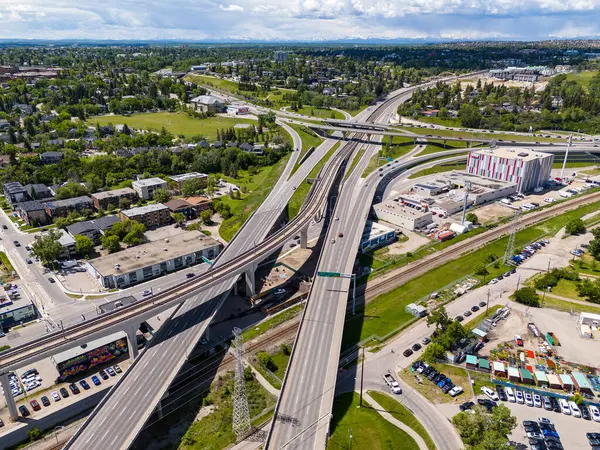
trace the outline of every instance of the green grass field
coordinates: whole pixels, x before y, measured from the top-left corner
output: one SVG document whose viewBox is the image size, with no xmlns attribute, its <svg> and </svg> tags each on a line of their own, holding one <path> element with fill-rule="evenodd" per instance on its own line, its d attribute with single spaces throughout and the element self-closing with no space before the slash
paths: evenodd
<svg viewBox="0 0 600 450">
<path fill-rule="evenodd" d="M 354 449 L 387 450 L 395 449 L 410 450 L 418 450 L 418 444 L 406 433 L 388 422 L 363 399 L 363 407 L 359 408 L 359 395 L 355 393 L 345 393 L 335 397 L 333 405 L 333 416 L 331 428 L 332 432 L 326 448 L 330 450 L 347 450 Z M 352 442 L 350 442 L 350 429 L 352 434 Z"/>
<path fill-rule="evenodd" d="M 374 391 L 368 391 L 369 395 L 380 405 L 395 418 L 407 425 L 423 438 L 429 450 L 435 450 L 436 448 L 434 443 L 426 429 L 407 408 L 387 394 Z"/>
<path fill-rule="evenodd" d="M 282 323 L 295 317 L 301 312 L 304 307 L 304 302 L 291 307 L 263 322 L 255 327 L 250 328 L 242 333 L 243 342 L 248 342 L 269 330 L 276 327 Z"/>
<path fill-rule="evenodd" d="M 250 215 L 265 199 L 281 175 L 290 156 L 289 154 L 274 165 L 261 168 L 258 174 L 251 176 L 245 171 L 240 171 L 238 178 L 234 179 L 224 176 L 223 178 L 229 181 L 247 189 L 247 193 L 242 195 L 241 199 L 233 199 L 228 196 L 221 196 L 223 203 L 230 205 L 232 216 L 228 219 L 223 221 L 219 228 L 219 235 L 228 242 L 231 239 Z"/>
<path fill-rule="evenodd" d="M 306 182 L 306 180 L 297 187 L 288 204 L 288 215 L 290 220 L 294 218 L 298 213 L 312 185 Z M 331 157 L 340 146 L 340 142 L 337 142 L 329 151 L 315 166 L 309 174 L 307 178 L 312 179 L 316 178 L 317 175 L 323 166 Z"/>
<path fill-rule="evenodd" d="M 508 238 L 505 236 L 474 252 L 468 253 L 402 285 L 380 296 L 367 303 L 364 311 L 345 323 L 342 348 L 347 348 L 373 335 L 382 337 L 400 327 L 414 321 L 414 317 L 405 311 L 406 305 L 421 299 L 462 277 L 472 274 L 474 268 L 492 254 L 501 257 L 504 253 Z M 596 202 L 557 216 L 535 225 L 519 231 L 515 237 L 515 248 L 521 248 L 531 242 L 546 236 L 554 235 L 573 218 L 578 218 L 597 210 L 600 206 L 600 202 Z M 488 280 L 505 270 L 501 264 L 498 269 L 489 268 Z M 446 243 L 451 246 L 457 240 L 451 240 Z"/>
<path fill-rule="evenodd" d="M 303 115 L 315 117 L 323 119 L 329 119 L 331 118 L 343 120 L 345 116 L 340 112 L 328 109 L 314 107 L 309 105 L 304 106 L 296 111 L 291 112 L 296 112 Z"/>
<path fill-rule="evenodd" d="M 565 301 L 548 296 L 546 296 L 544 300 L 544 307 L 558 310 L 564 312 L 569 312 L 573 311 L 575 313 L 586 312 L 596 314 L 600 314 L 600 307 L 592 305 L 594 304 L 585 305 L 578 303 Z"/>
<path fill-rule="evenodd" d="M 101 125 L 115 124 L 127 124 L 130 128 L 160 131 L 163 127 L 168 131 L 175 135 L 183 135 L 187 137 L 198 135 L 202 135 L 209 140 L 216 140 L 217 130 L 229 128 L 237 124 L 243 123 L 256 124 L 256 122 L 248 119 L 243 119 L 219 117 L 213 117 L 206 119 L 197 119 L 183 113 L 156 112 L 158 113 L 150 113 L 134 114 L 130 116 L 116 115 L 112 115 L 91 117 L 88 122 L 94 126 L 97 122 Z"/>
<path fill-rule="evenodd" d="M 462 127 L 460 119 L 456 118 L 443 119 L 439 117 L 433 117 L 421 116 L 416 119 L 422 122 L 428 123 L 450 127 Z"/>
<path fill-rule="evenodd" d="M 577 292 L 577 282 L 575 281 L 564 279 L 560 279 L 557 286 L 553 287 L 550 293 L 563 297 L 565 297 L 576 300 L 585 301 L 585 297 L 579 296 Z"/>
<path fill-rule="evenodd" d="M 287 124 L 292 128 L 298 133 L 302 142 L 302 146 L 301 153 L 297 160 L 296 164 L 292 170 L 290 176 L 293 175 L 300 165 L 300 162 L 309 149 L 312 147 L 316 148 L 323 142 L 319 136 L 313 131 L 306 127 L 302 125 L 292 124 Z"/>
<path fill-rule="evenodd" d="M 575 73 L 571 73 L 567 74 L 567 80 L 572 80 L 577 82 L 583 85 L 583 87 L 587 88 L 591 79 L 599 72 L 595 71 L 580 71 L 582 72 Z"/>
<path fill-rule="evenodd" d="M 536 142 L 567 142 L 565 140 L 554 138 L 546 138 L 534 136 L 522 135 L 516 135 L 499 132 L 490 133 L 486 132 L 472 132 L 437 129 L 423 128 L 417 127 L 403 126 L 397 128 L 400 130 L 406 130 L 421 135 L 428 135 L 444 137 L 455 137 L 472 138 L 491 139 L 507 141 Z"/>
</svg>

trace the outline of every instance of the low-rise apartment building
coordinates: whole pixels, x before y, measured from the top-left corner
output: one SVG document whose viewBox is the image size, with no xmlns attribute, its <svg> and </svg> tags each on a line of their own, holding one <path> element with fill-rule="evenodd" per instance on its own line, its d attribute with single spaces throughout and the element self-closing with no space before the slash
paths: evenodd
<svg viewBox="0 0 600 450">
<path fill-rule="evenodd" d="M 141 199 L 146 200 L 152 199 L 154 192 L 159 189 L 167 189 L 167 182 L 157 177 L 152 178 L 137 180 L 132 183 L 132 188 L 136 191 L 138 195 Z"/>
<path fill-rule="evenodd" d="M 120 200 L 124 198 L 128 199 L 132 204 L 138 201 L 138 194 L 133 188 L 123 188 L 114 190 L 99 192 L 92 194 L 94 206 L 97 210 L 103 209 L 107 210 L 111 204 L 118 209 Z"/>
<path fill-rule="evenodd" d="M 153 204 L 122 211 L 120 213 L 121 220 L 134 220 L 145 225 L 147 229 L 168 225 L 171 221 L 169 208 L 163 204 L 157 203 L 159 204 Z"/>
</svg>

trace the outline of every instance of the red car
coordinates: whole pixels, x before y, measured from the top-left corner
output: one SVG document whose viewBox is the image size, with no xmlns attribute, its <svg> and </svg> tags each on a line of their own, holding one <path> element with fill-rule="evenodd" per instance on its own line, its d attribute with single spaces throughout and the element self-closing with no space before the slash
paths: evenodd
<svg viewBox="0 0 600 450">
<path fill-rule="evenodd" d="M 38 400 L 32 400 L 31 399 L 30 404 L 34 411 L 37 411 L 41 410 L 41 407 L 37 401 Z"/>
</svg>

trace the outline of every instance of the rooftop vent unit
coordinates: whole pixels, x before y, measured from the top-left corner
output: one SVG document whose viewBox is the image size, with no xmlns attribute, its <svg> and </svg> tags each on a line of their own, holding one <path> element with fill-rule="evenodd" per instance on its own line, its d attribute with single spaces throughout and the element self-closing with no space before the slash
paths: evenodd
<svg viewBox="0 0 600 450">
<path fill-rule="evenodd" d="M 528 153 L 524 152 L 522 152 L 517 155 L 520 157 L 527 157 L 528 155 Z"/>
</svg>

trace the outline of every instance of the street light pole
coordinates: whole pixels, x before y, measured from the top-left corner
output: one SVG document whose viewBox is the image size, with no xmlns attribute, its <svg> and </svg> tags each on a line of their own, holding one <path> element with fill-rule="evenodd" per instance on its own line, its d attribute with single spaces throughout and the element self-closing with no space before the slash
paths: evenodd
<svg viewBox="0 0 600 450">
<path fill-rule="evenodd" d="M 352 275 L 353 283 L 353 291 L 352 310 L 352 314 L 354 317 L 355 313 L 355 309 L 356 291 L 356 274 L 353 273 Z"/>
<path fill-rule="evenodd" d="M 364 346 L 362 346 L 362 352 L 361 371 L 361 375 L 360 394 L 360 400 L 359 407 L 362 407 L 363 391 L 364 371 Z"/>
<path fill-rule="evenodd" d="M 488 289 L 488 293 L 486 307 L 486 316 L 487 318 L 489 307 L 490 293 L 490 289 Z"/>
</svg>

